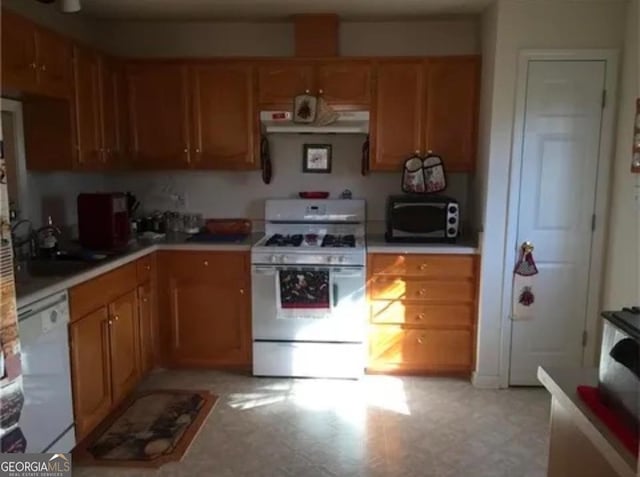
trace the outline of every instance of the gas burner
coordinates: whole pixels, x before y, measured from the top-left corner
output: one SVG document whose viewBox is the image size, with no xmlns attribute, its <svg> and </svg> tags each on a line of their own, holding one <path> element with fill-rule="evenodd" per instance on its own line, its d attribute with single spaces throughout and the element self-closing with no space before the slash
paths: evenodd
<svg viewBox="0 0 640 477">
<path fill-rule="evenodd" d="M 351 234 L 347 235 L 336 235 L 328 234 L 324 236 L 322 243 L 322 247 L 331 247 L 338 248 L 351 247 L 355 247 L 355 236 Z"/>
<path fill-rule="evenodd" d="M 314 246 L 318 245 L 319 236 L 316 234 L 306 234 L 304 237 L 305 243 L 309 245 Z"/>
<path fill-rule="evenodd" d="M 290 235 L 274 234 L 267 241 L 265 245 L 270 246 L 284 247 L 289 246 L 298 247 L 302 244 L 303 240 L 303 235 L 301 234 Z"/>
</svg>

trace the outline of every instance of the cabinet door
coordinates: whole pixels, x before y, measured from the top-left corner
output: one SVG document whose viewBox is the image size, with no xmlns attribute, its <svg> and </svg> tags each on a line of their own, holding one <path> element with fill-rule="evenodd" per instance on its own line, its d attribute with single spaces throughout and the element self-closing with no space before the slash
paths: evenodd
<svg viewBox="0 0 640 477">
<path fill-rule="evenodd" d="M 125 166 L 124 135 L 124 115 L 123 109 L 125 104 L 124 91 L 124 78 L 121 65 L 114 58 L 102 57 L 100 61 L 100 89 L 102 145 L 105 161 L 109 168 L 119 168 Z"/>
<path fill-rule="evenodd" d="M 193 141 L 195 148 L 194 167 L 217 169 L 247 169 L 256 167 L 254 148 L 254 136 L 257 132 L 257 119 L 254 113 L 254 103 L 252 69 L 250 65 L 210 64 L 204 64 L 191 67 L 191 81 L 193 120 Z"/>
<path fill-rule="evenodd" d="M 96 51 L 75 46 L 74 54 L 75 98 L 74 105 L 76 121 L 76 142 L 78 167 L 87 170 L 103 169 L 105 165 L 105 158 L 102 150 L 100 102 L 100 57 Z"/>
<path fill-rule="evenodd" d="M 113 402 L 117 403 L 131 391 L 136 384 L 139 376 L 139 369 L 138 360 L 139 356 L 138 339 L 138 312 L 136 291 L 131 291 L 109 305 L 110 323 L 110 347 L 112 390 Z"/>
<path fill-rule="evenodd" d="M 372 116 L 371 155 L 371 170 L 400 170 L 404 161 L 412 154 L 421 149 L 422 122 L 424 98 L 423 77 L 423 62 L 406 62 L 391 61 L 379 63 L 376 69 L 377 83 L 375 105 Z"/>
<path fill-rule="evenodd" d="M 36 57 L 36 27 L 30 22 L 2 8 L 1 23 L 1 42 L 4 47 L 2 51 L 2 87 L 4 91 L 8 89 L 31 92 L 37 90 Z"/>
<path fill-rule="evenodd" d="M 108 312 L 105 306 L 70 324 L 71 359 L 74 411 L 77 441 L 83 438 L 101 421 L 106 417 L 111 408 L 111 375 L 109 349 Z"/>
<path fill-rule="evenodd" d="M 133 167 L 146 169 L 179 169 L 188 167 L 190 162 L 188 99 L 188 82 L 186 66 L 174 63 L 151 63 L 147 64 L 130 65 L 127 69 L 127 89 L 129 109 L 130 137 Z"/>
<path fill-rule="evenodd" d="M 442 156 L 447 172 L 464 172 L 473 171 L 475 165 L 477 130 L 480 62 L 478 57 L 429 59 L 427 68 L 425 129 L 424 148 Z"/>
<path fill-rule="evenodd" d="M 70 41 L 66 38 L 60 35 L 44 29 L 38 29 L 36 39 L 38 68 L 37 69 L 39 89 L 44 94 L 62 97 L 70 97 L 72 90 L 72 46 Z"/>
<path fill-rule="evenodd" d="M 473 359 L 472 330 L 448 330 L 406 329 L 400 326 L 388 325 L 373 325 L 371 329 L 369 341 L 370 350 L 369 359 L 369 368 L 382 371 L 435 372 L 467 372 L 471 370 Z"/>
<path fill-rule="evenodd" d="M 258 99 L 260 104 L 276 108 L 281 107 L 291 109 L 293 104 L 293 100 L 295 96 L 302 94 L 307 90 L 311 91 L 315 88 L 314 79 L 314 69 L 312 65 L 307 63 L 277 62 L 265 64 L 258 66 Z"/>
<path fill-rule="evenodd" d="M 171 360 L 173 365 L 201 366 L 220 365 L 245 366 L 250 363 L 251 336 L 250 329 L 249 281 L 246 254 L 226 253 L 193 253 L 183 252 L 172 256 L 168 262 L 168 288 L 171 331 Z"/>
<path fill-rule="evenodd" d="M 149 281 L 138 287 L 139 323 L 139 344 L 140 370 L 142 374 L 145 374 L 153 368 L 155 363 L 155 347 L 154 338 L 155 328 L 153 322 L 154 307 L 153 306 L 155 295 L 152 287 L 152 283 Z"/>
<path fill-rule="evenodd" d="M 353 106 L 353 109 L 363 108 L 369 105 L 371 97 L 371 64 L 367 62 L 348 61 L 350 62 L 340 61 L 338 62 L 330 62 L 324 63 L 317 68 L 317 80 L 318 94 L 322 94 L 325 100 L 330 104 L 334 106 Z"/>
</svg>

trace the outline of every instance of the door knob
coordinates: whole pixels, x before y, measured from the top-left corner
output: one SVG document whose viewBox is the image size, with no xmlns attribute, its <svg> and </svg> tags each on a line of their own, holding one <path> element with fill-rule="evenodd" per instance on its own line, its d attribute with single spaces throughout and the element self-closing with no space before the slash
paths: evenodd
<svg viewBox="0 0 640 477">
<path fill-rule="evenodd" d="M 535 248 L 532 242 L 528 241 L 526 241 L 522 243 L 521 247 L 522 251 L 526 254 L 532 253 L 533 252 Z"/>
</svg>

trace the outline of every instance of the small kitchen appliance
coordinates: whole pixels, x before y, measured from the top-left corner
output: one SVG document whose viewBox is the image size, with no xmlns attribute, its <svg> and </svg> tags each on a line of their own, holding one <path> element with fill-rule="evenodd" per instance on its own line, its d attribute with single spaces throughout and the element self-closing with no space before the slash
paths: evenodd
<svg viewBox="0 0 640 477">
<path fill-rule="evenodd" d="M 388 198 L 386 216 L 386 241 L 391 242 L 444 243 L 454 243 L 459 235 L 460 221 L 459 203 L 454 198 L 438 195 L 393 195 Z"/>
<path fill-rule="evenodd" d="M 599 368 L 599 389 L 601 398 L 605 404 L 637 433 L 640 428 L 640 307 L 635 306 L 621 310 L 602 313 L 604 320 Z"/>
<path fill-rule="evenodd" d="M 365 345 L 367 310 L 365 295 L 366 272 L 365 233 L 365 201 L 361 200 L 267 200 L 265 210 L 266 225 L 265 236 L 251 250 L 252 273 L 253 375 L 260 376 L 341 378 L 357 379 L 363 375 L 365 366 Z"/>
<path fill-rule="evenodd" d="M 79 240 L 82 247 L 93 250 L 113 250 L 125 247 L 129 241 L 131 233 L 127 203 L 127 196 L 123 193 L 84 193 L 78 195 L 77 202 Z"/>
</svg>

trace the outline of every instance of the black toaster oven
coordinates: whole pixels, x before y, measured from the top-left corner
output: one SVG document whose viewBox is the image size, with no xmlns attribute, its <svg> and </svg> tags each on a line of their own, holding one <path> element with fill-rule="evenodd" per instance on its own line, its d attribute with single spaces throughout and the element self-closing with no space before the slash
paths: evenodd
<svg viewBox="0 0 640 477">
<path fill-rule="evenodd" d="M 393 242 L 440 243 L 454 243 L 459 235 L 460 223 L 460 213 L 458 201 L 450 197 L 437 195 L 393 195 L 388 198 L 386 214 L 386 241 Z"/>
</svg>

